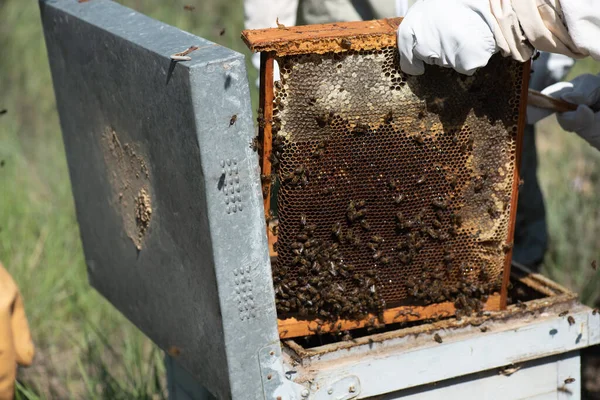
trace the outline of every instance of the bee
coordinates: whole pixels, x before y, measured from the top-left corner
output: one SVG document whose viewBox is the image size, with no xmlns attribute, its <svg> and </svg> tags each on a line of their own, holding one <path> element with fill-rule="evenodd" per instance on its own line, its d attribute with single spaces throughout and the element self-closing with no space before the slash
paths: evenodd
<svg viewBox="0 0 600 400">
<path fill-rule="evenodd" d="M 412 135 L 413 140 L 419 144 L 423 144 L 424 143 L 424 139 L 421 133 L 416 133 Z"/>
<path fill-rule="evenodd" d="M 471 138 L 470 137 L 467 141 L 467 143 L 463 143 L 461 146 L 461 151 L 464 153 L 468 151 L 472 151 L 473 149 L 473 139 Z"/>
<path fill-rule="evenodd" d="M 312 97 L 307 100 L 308 105 L 312 106 L 316 104 L 317 100 L 316 98 Z"/>
<path fill-rule="evenodd" d="M 399 204 L 405 199 L 405 195 L 403 194 L 399 194 L 395 196 L 394 197 L 394 202 L 395 204 Z"/>
<path fill-rule="evenodd" d="M 307 222 L 306 216 L 305 214 L 301 214 L 300 219 L 300 226 L 304 228 L 306 226 Z"/>
<path fill-rule="evenodd" d="M 267 226 L 274 218 L 272 211 L 273 210 L 269 210 L 266 214 L 265 219 Z"/>
<path fill-rule="evenodd" d="M 592 311 L 592 315 L 595 315 L 599 313 L 600 311 L 598 308 L 594 308 Z"/>
<path fill-rule="evenodd" d="M 570 326 L 571 326 L 575 324 L 575 320 L 572 316 L 568 316 L 567 320 Z"/>
<path fill-rule="evenodd" d="M 356 204 L 354 200 L 350 200 L 348 206 L 347 210 L 350 211 L 352 211 L 356 209 Z"/>
<path fill-rule="evenodd" d="M 445 108 L 446 98 L 436 97 L 431 101 L 430 105 L 433 111 L 436 112 L 440 112 Z"/>
<path fill-rule="evenodd" d="M 274 183 L 276 179 L 276 175 L 274 174 L 267 175 L 261 174 L 261 183 L 264 184 L 270 184 Z"/>
<path fill-rule="evenodd" d="M 316 116 L 315 119 L 319 128 L 323 128 L 329 124 L 329 120 L 328 120 L 327 116 Z"/>
<path fill-rule="evenodd" d="M 435 228 L 439 228 L 438 229 L 442 227 L 442 223 L 437 219 L 433 219 L 435 220 L 432 220 L 432 224 Z"/>
<path fill-rule="evenodd" d="M 229 125 L 230 126 L 231 126 L 235 124 L 237 120 L 237 114 L 235 114 L 230 118 Z"/>
<path fill-rule="evenodd" d="M 296 235 L 296 240 L 300 241 L 301 242 L 305 242 L 309 239 L 307 235 L 303 233 Z"/>
<path fill-rule="evenodd" d="M 271 152 L 270 156 L 269 157 L 269 161 L 270 161 L 273 168 L 273 169 L 277 169 L 280 163 L 279 159 L 276 155 L 275 153 Z"/>
<path fill-rule="evenodd" d="M 366 246 L 371 250 L 375 252 L 376 251 L 378 250 L 379 244 L 371 242 L 368 242 Z"/>
<path fill-rule="evenodd" d="M 432 228 L 431 227 L 428 227 L 424 228 L 424 233 L 426 233 L 433 239 L 437 239 L 439 238 L 439 234 Z"/>
<path fill-rule="evenodd" d="M 597 268 L 597 264 L 596 260 L 594 260 L 591 262 L 591 266 L 594 271 L 596 271 L 598 267 Z"/>
<path fill-rule="evenodd" d="M 570 384 L 574 382 L 575 382 L 575 380 L 577 379 L 570 377 L 564 380 L 565 385 L 566 384 Z"/>
<path fill-rule="evenodd" d="M 250 144 L 250 148 L 254 151 L 258 151 L 262 149 L 262 146 L 259 140 L 258 136 L 257 136 L 253 138 Z"/>
<path fill-rule="evenodd" d="M 437 332 L 433 337 L 433 338 L 436 342 L 441 344 L 443 341 L 443 340 L 439 334 Z"/>
<path fill-rule="evenodd" d="M 385 256 L 380 259 L 380 261 L 381 263 L 386 265 L 390 263 L 390 258 L 386 256 Z"/>
<path fill-rule="evenodd" d="M 401 211 L 400 211 L 396 213 L 396 220 L 398 224 L 403 224 L 405 220 L 404 215 Z"/>
<path fill-rule="evenodd" d="M 536 50 L 535 54 L 533 55 L 532 60 L 534 61 L 538 59 L 540 57 L 541 53 L 539 50 Z"/>
<path fill-rule="evenodd" d="M 350 49 L 352 45 L 352 43 L 349 39 L 345 38 L 342 38 L 341 41 L 341 47 L 345 49 Z"/>
<path fill-rule="evenodd" d="M 360 200 L 356 202 L 356 208 L 364 208 L 366 204 L 365 200 Z"/>
<path fill-rule="evenodd" d="M 367 124 L 361 123 L 357 123 L 353 130 L 352 129 L 352 133 L 357 134 L 363 134 L 369 131 L 370 130 L 370 126 Z"/>
<path fill-rule="evenodd" d="M 168 350 L 167 351 L 168 354 L 173 357 L 177 357 L 181 354 L 181 350 L 179 347 L 175 346 L 170 346 Z"/>
<path fill-rule="evenodd" d="M 278 16 L 276 19 L 276 24 L 279 30 L 280 29 L 289 29 L 283 24 L 279 23 Z"/>
<path fill-rule="evenodd" d="M 314 158 L 319 159 L 323 157 L 324 153 L 324 149 L 322 148 L 318 148 L 314 150 L 311 155 Z"/>
<path fill-rule="evenodd" d="M 295 178 L 295 174 L 292 172 L 288 172 L 290 173 L 283 174 L 281 177 L 284 182 L 291 181 Z"/>
<path fill-rule="evenodd" d="M 527 309 L 527 305 L 520 300 L 517 300 L 516 304 L 516 308 L 517 307 L 521 309 Z"/>
<path fill-rule="evenodd" d="M 558 314 L 559 317 L 563 317 L 567 315 L 570 312 L 567 310 L 565 311 L 564 311 Z"/>
<path fill-rule="evenodd" d="M 390 110 L 386 116 L 384 118 L 384 122 L 388 124 L 390 124 L 393 120 L 393 112 Z"/>
<path fill-rule="evenodd" d="M 455 258 L 454 254 L 450 252 L 446 252 L 448 253 L 445 253 L 444 258 L 443 256 L 444 261 L 447 265 L 452 263 Z"/>
<path fill-rule="evenodd" d="M 451 187 L 453 188 L 457 185 L 458 181 L 457 177 L 456 175 L 452 173 L 448 173 L 446 178 Z"/>
<path fill-rule="evenodd" d="M 397 247 L 397 248 L 401 250 L 401 249 L 405 249 L 409 247 L 408 242 L 406 240 L 402 239 L 398 242 Z"/>
<path fill-rule="evenodd" d="M 194 11 L 196 7 L 192 5 L 185 5 L 183 6 L 184 10 L 189 11 Z"/>
<path fill-rule="evenodd" d="M 462 225 L 462 218 L 460 215 L 452 213 L 450 216 L 450 220 L 452 224 L 453 225 L 459 227 Z"/>
<path fill-rule="evenodd" d="M 421 184 L 425 183 L 426 179 L 426 176 L 425 175 L 421 175 L 417 180 L 417 182 L 416 183 L 420 185 Z"/>
<path fill-rule="evenodd" d="M 513 243 L 511 242 L 509 243 L 504 243 L 502 247 L 502 249 L 504 253 L 508 253 L 513 247 Z"/>
<path fill-rule="evenodd" d="M 363 230 L 368 231 L 371 229 L 370 225 L 366 219 L 364 219 L 360 221 L 360 225 Z"/>
<path fill-rule="evenodd" d="M 483 333 L 487 332 L 490 329 L 486 326 L 482 326 L 481 328 L 480 326 L 480 331 Z"/>
<path fill-rule="evenodd" d="M 385 240 L 379 235 L 375 235 L 371 237 L 371 241 L 375 243 L 381 243 Z"/>
<path fill-rule="evenodd" d="M 225 28 L 222 28 L 219 33 L 219 36 L 223 36 L 225 34 L 226 30 Z"/>
<path fill-rule="evenodd" d="M 412 261 L 412 257 L 410 253 L 402 252 L 400 254 L 399 252 L 398 258 L 402 264 L 410 264 Z"/>
<path fill-rule="evenodd" d="M 425 116 L 425 114 L 423 110 L 421 110 L 420 112 L 419 110 L 418 116 L 417 114 L 418 119 L 423 119 Z"/>
<path fill-rule="evenodd" d="M 326 187 L 321 193 L 324 195 L 329 195 L 333 194 L 334 190 L 334 188 L 330 186 L 328 187 Z"/>
<path fill-rule="evenodd" d="M 444 198 L 440 197 L 438 198 L 436 198 L 432 199 L 431 203 L 434 208 L 438 208 L 443 210 L 447 209 L 448 205 L 448 203 Z"/>
<path fill-rule="evenodd" d="M 388 183 L 389 188 L 392 190 L 396 190 L 397 186 L 397 182 L 394 180 L 390 180 Z"/>
<path fill-rule="evenodd" d="M 355 210 L 351 210 L 347 212 L 347 218 L 350 223 L 353 223 L 358 217 L 357 213 Z"/>
<path fill-rule="evenodd" d="M 341 235 L 342 231 L 342 227 L 340 222 L 337 222 L 333 224 L 331 230 L 332 234 L 337 238 L 339 238 Z"/>
<path fill-rule="evenodd" d="M 484 183 L 484 179 L 480 176 L 479 176 L 475 178 L 473 184 L 473 188 L 476 193 L 480 192 L 483 188 Z"/>
<path fill-rule="evenodd" d="M 306 225 L 305 229 L 308 234 L 311 235 L 316 231 L 317 227 L 315 224 L 310 224 Z"/>
<path fill-rule="evenodd" d="M 257 111 L 257 121 L 260 128 L 264 128 L 265 124 L 265 120 L 263 110 L 262 108 L 258 108 Z"/>
<path fill-rule="evenodd" d="M 382 256 L 382 252 L 379 250 L 377 250 L 373 255 L 373 259 L 376 260 L 380 259 Z"/>
</svg>

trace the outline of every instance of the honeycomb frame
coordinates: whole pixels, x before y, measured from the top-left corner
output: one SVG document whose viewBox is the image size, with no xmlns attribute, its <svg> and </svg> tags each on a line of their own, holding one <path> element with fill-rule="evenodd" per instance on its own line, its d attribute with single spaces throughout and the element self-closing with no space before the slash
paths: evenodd
<svg viewBox="0 0 600 400">
<path fill-rule="evenodd" d="M 396 29 L 402 18 L 386 20 L 318 25 L 248 31 L 243 32 L 242 37 L 252 51 L 261 51 L 261 78 L 258 149 L 263 177 L 263 192 L 265 200 L 265 213 L 268 224 L 271 219 L 271 207 L 272 189 L 271 184 L 273 144 L 273 131 L 281 131 L 281 115 L 274 117 L 274 113 L 284 114 L 281 90 L 273 85 L 273 61 L 277 58 L 282 67 L 282 76 L 286 75 L 286 60 L 311 60 L 319 59 L 319 63 L 329 61 L 335 63 L 337 57 L 365 56 L 396 48 Z M 386 324 L 438 318 L 455 315 L 460 305 L 456 301 L 437 301 L 430 299 L 425 304 L 418 302 L 411 304 L 397 304 L 390 307 L 379 304 L 368 309 L 361 311 L 359 317 L 353 316 L 349 318 L 328 316 L 324 318 L 317 314 L 285 316 L 279 320 L 280 338 L 287 338 L 327 332 L 341 332 L 357 328 L 373 326 L 380 327 Z M 513 133 L 514 146 L 512 160 L 512 177 L 505 177 L 508 184 L 504 186 L 505 197 L 501 200 L 506 214 L 506 239 L 502 244 L 504 255 L 502 270 L 496 274 L 501 281 L 499 292 L 486 293 L 477 311 L 502 309 L 506 307 L 506 296 L 512 249 L 510 245 L 512 241 L 519 179 L 518 173 L 522 135 L 524 127 L 529 66 L 526 62 L 520 66 L 522 72 L 516 97 L 511 100 L 518 105 L 518 113 L 513 113 Z M 346 131 L 367 130 L 369 134 L 377 131 L 373 121 L 363 124 L 346 120 L 342 121 L 338 115 L 316 115 L 316 123 L 321 128 L 333 125 L 329 119 L 346 124 Z M 273 249 L 277 236 L 273 229 L 267 229 L 270 250 L 274 263 L 274 284 L 279 285 L 280 278 L 275 276 L 281 268 L 277 266 L 277 252 Z M 396 75 L 390 90 L 399 90 L 407 81 Z M 436 103 L 437 96 L 430 96 L 432 100 L 427 105 L 427 111 L 444 106 Z M 288 180 L 298 179 L 301 187 L 302 176 L 295 178 L 292 171 L 287 171 Z M 278 173 L 279 185 L 283 187 L 283 173 Z M 443 126 L 438 130 L 442 133 L 454 129 Z M 422 138 L 411 136 L 418 146 Z M 445 200 L 441 200 L 433 209 L 442 207 Z M 386 117 L 380 115 L 381 122 L 379 126 L 386 123 Z M 320 150 L 314 146 L 305 155 Z M 290 227 L 294 222 L 288 221 L 284 227 Z M 298 69 L 302 66 L 299 62 L 294 68 Z M 430 126 L 424 129 L 429 135 Z M 351 134 L 343 140 L 352 139 Z M 413 113 L 421 115 L 417 109 Z M 276 293 L 281 289 L 276 285 Z M 362 280 L 370 278 L 365 275 Z M 424 273 L 422 267 L 419 272 Z"/>
</svg>

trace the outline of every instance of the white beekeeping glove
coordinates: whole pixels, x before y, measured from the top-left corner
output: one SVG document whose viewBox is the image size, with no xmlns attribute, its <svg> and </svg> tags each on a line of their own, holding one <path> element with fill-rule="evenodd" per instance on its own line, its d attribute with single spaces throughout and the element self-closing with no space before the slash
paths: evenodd
<svg viewBox="0 0 600 400">
<path fill-rule="evenodd" d="M 553 97 L 560 98 L 568 102 L 579 105 L 576 111 L 557 113 L 557 120 L 563 129 L 576 133 L 596 149 L 600 150 L 600 112 L 593 111 L 600 108 L 600 75 L 585 74 L 577 77 L 570 82 L 560 82 L 550 86 L 543 90 L 542 93 Z"/>
<path fill-rule="evenodd" d="M 410 9 L 398 29 L 398 42 L 401 69 L 406 73 L 413 75 L 421 75 L 424 71 L 424 63 L 453 68 L 463 74 L 472 75 L 476 69 L 486 65 L 489 59 L 498 49 L 493 31 L 494 20 L 490 10 L 489 0 L 420 0 Z"/>
</svg>

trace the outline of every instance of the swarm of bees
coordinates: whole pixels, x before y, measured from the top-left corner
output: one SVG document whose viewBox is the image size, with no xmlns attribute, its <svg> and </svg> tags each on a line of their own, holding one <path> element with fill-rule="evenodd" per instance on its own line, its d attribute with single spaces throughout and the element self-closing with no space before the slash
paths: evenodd
<svg viewBox="0 0 600 400">
<path fill-rule="evenodd" d="M 339 245 L 343 235 L 341 226 L 333 225 L 331 233 L 334 239 L 331 243 L 317 238 L 317 226 L 309 222 L 306 216 L 302 215 L 298 224 L 298 231 L 291 245 L 294 257 L 290 266 L 276 270 L 273 279 L 275 287 L 277 312 L 284 314 L 295 313 L 302 317 L 310 315 L 317 316 L 320 320 L 329 321 L 340 319 L 362 319 L 374 312 L 383 322 L 383 310 L 386 305 L 379 292 L 380 283 L 375 270 L 369 270 L 364 273 L 357 272 L 352 265 L 345 263 L 340 252 Z M 292 268 L 298 272 L 293 280 L 288 272 Z M 377 325 L 375 319 L 371 325 Z M 320 332 L 320 324 L 316 327 Z"/>
<path fill-rule="evenodd" d="M 455 158 L 471 158 L 475 139 L 474 132 L 453 128 L 447 132 L 434 133 L 423 120 L 433 112 L 445 112 L 454 107 L 448 96 L 428 99 L 427 107 L 415 108 L 415 126 L 406 132 L 397 126 L 403 119 L 402 113 L 387 107 L 376 120 L 359 114 L 347 116 L 347 110 L 330 109 L 326 99 L 311 91 L 293 93 L 296 83 L 303 91 L 305 86 L 290 80 L 293 69 L 284 57 L 278 60 L 282 73 L 282 81 L 274 83 L 273 120 L 265 121 L 260 109 L 258 123 L 262 129 L 268 123 L 272 128 L 272 151 L 265 150 L 275 176 L 263 178 L 263 184 L 277 182 L 278 214 L 281 220 L 277 263 L 273 269 L 277 310 L 280 316 L 319 321 L 312 333 L 322 334 L 322 325 L 342 319 L 363 320 L 368 314 L 377 316 L 367 323 L 373 329 L 382 321 L 387 296 L 407 299 L 410 304 L 427 305 L 443 302 L 453 302 L 458 317 L 482 313 L 489 294 L 499 290 L 501 278 L 498 274 L 498 263 L 466 254 L 469 241 L 479 243 L 470 215 L 460 209 L 465 204 L 461 193 L 466 193 L 479 201 L 481 214 L 495 218 L 504 215 L 502 207 L 490 202 L 490 194 L 497 182 L 495 169 L 477 165 L 465 172 L 463 164 L 446 163 L 442 154 L 446 145 Z M 351 149 L 347 142 L 378 149 L 386 163 L 378 171 L 372 166 L 380 166 L 379 155 L 354 164 L 343 152 Z M 383 155 L 389 142 L 371 142 L 371 137 L 386 136 L 391 132 L 410 152 L 410 161 Z M 487 243 L 485 251 L 495 251 L 498 258 L 505 257 L 511 246 L 502 239 L 493 239 L 493 248 Z M 370 174 L 354 191 L 355 174 L 363 174 L 362 167 Z M 405 165 L 414 159 L 419 168 L 406 167 L 407 172 L 395 168 L 394 162 Z M 354 45 L 348 38 L 339 41 L 342 49 L 351 49 Z M 338 337 L 351 337 L 337 325 L 332 328 Z M 303 117 L 296 126 L 290 116 L 296 112 Z M 332 65 L 342 69 L 339 55 Z M 320 201 L 323 205 L 319 210 L 312 206 Z M 352 147 L 361 156 L 365 150 Z M 334 93 L 348 90 L 339 86 Z M 260 150 L 259 144 L 252 143 L 253 149 Z M 436 147 L 439 158 L 430 150 Z"/>
</svg>

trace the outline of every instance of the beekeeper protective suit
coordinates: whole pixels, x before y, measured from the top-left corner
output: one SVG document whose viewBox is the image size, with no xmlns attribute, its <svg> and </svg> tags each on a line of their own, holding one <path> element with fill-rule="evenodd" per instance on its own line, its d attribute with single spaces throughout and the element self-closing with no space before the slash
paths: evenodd
<svg viewBox="0 0 600 400">
<path fill-rule="evenodd" d="M 463 73 L 473 73 L 476 68 L 484 65 L 493 53 L 506 48 L 505 56 L 512 51 L 523 60 L 532 55 L 531 45 L 526 42 L 519 42 L 508 34 L 512 31 L 507 21 L 513 21 L 515 14 L 510 12 L 509 2 L 501 2 L 495 7 L 498 20 L 494 26 L 492 18 L 488 16 L 489 24 L 479 23 L 476 5 L 485 9 L 484 3 L 488 4 L 488 14 L 493 15 L 489 0 L 374 0 L 245 0 L 246 29 L 276 27 L 276 18 L 286 26 L 295 25 L 382 18 L 407 15 L 399 29 L 399 48 L 403 58 L 402 68 L 409 73 L 423 73 L 423 62 L 452 67 Z M 534 269 L 542 262 L 548 241 L 543 196 L 536 176 L 537 160 L 533 123 L 549 113 L 533 110 L 534 117 L 525 130 L 521 173 L 524 183 L 520 190 L 520 200 L 517 211 L 513 258 L 517 261 Z M 539 91 L 563 79 L 573 64 L 573 58 L 558 54 L 543 53 L 532 65 L 535 71 L 530 80 L 530 87 Z M 537 28 L 532 24 L 528 31 L 536 32 L 536 43 L 543 43 L 548 33 Z M 506 31 L 500 45 L 496 45 L 492 30 L 496 26 Z M 566 49 L 576 47 L 558 30 L 558 36 L 564 40 L 557 48 Z M 259 68 L 259 54 L 254 54 L 252 60 L 254 67 Z M 584 48 L 575 54 L 580 57 L 590 51 Z M 280 78 L 275 64 L 275 81 Z M 577 20 L 586 20 L 580 13 Z M 519 0 L 525 2 L 535 0 Z M 471 46 L 477 47 L 474 51 Z"/>
<path fill-rule="evenodd" d="M 17 365 L 27 366 L 31 364 L 34 353 L 34 347 L 31 339 L 22 299 L 18 289 L 15 283 L 9 274 L 0 263 L 0 400 L 12 400 L 14 396 L 14 388 L 17 369 Z"/>
</svg>

